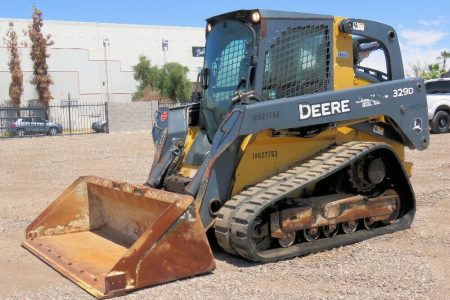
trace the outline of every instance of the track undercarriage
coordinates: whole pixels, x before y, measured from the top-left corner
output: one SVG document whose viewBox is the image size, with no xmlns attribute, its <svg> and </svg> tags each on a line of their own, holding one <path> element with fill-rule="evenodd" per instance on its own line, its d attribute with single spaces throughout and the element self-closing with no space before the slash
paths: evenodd
<svg viewBox="0 0 450 300">
<path fill-rule="evenodd" d="M 350 142 L 330 149 L 308 161 L 270 178 L 242 192 L 228 201 L 218 213 L 215 225 L 215 232 L 219 245 L 230 253 L 239 255 L 254 261 L 272 261 L 316 252 L 356 242 L 380 235 L 407 228 L 413 220 L 415 209 L 415 201 L 409 181 L 399 160 L 390 147 L 383 143 Z"/>
</svg>

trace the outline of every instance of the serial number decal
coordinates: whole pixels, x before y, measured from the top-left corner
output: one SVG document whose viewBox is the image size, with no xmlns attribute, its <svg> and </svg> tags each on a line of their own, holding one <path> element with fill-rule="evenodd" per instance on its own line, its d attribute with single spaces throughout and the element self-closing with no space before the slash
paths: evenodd
<svg viewBox="0 0 450 300">
<path fill-rule="evenodd" d="M 350 56 L 349 52 L 347 51 L 338 51 L 337 56 L 337 58 L 349 58 Z"/>
<path fill-rule="evenodd" d="M 354 22 L 352 23 L 353 27 L 353 30 L 358 31 L 364 31 L 365 29 L 365 23 L 361 22 Z"/>
<path fill-rule="evenodd" d="M 427 103 L 418 103 L 420 104 L 415 104 L 409 105 L 407 106 L 409 110 L 416 110 L 427 109 Z"/>
<path fill-rule="evenodd" d="M 279 111 L 272 111 L 270 112 L 266 112 L 253 115 L 252 119 L 254 120 L 252 121 L 263 121 L 265 120 L 279 118 L 280 116 Z"/>
<path fill-rule="evenodd" d="M 410 88 L 405 87 L 405 88 L 394 89 L 393 92 L 393 98 L 406 96 L 414 94 L 414 90 L 411 86 Z"/>
<path fill-rule="evenodd" d="M 276 151 L 272 151 L 254 152 L 252 155 L 254 160 L 255 159 L 259 159 L 274 158 L 278 156 L 278 151 L 274 150 Z"/>
</svg>

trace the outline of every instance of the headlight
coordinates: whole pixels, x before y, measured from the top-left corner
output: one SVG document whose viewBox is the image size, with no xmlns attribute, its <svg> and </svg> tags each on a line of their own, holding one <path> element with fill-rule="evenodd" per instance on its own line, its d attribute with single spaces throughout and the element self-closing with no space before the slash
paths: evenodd
<svg viewBox="0 0 450 300">
<path fill-rule="evenodd" d="M 207 33 L 211 32 L 212 28 L 212 24 L 210 23 L 208 23 L 206 27 L 206 31 Z"/>
<path fill-rule="evenodd" d="M 250 16 L 250 19 L 252 23 L 259 23 L 261 19 L 261 16 L 259 12 L 257 11 L 253 12 Z"/>
</svg>

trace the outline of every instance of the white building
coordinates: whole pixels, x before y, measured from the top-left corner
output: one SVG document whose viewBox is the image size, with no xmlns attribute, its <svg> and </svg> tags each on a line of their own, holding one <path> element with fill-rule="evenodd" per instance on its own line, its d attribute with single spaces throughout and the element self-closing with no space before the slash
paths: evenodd
<svg viewBox="0 0 450 300">
<path fill-rule="evenodd" d="M 132 66 L 137 64 L 139 55 L 146 55 L 154 65 L 162 66 L 166 62 L 177 62 L 189 68 L 188 78 L 194 83 L 203 62 L 203 57 L 197 55 L 197 47 L 203 47 L 205 42 L 204 28 L 114 24 L 56 21 L 44 20 L 43 34 L 51 34 L 54 45 L 48 48 L 50 56 L 48 60 L 49 72 L 55 82 L 51 89 L 55 102 L 67 98 L 69 93 L 72 99 L 76 99 L 81 102 L 95 102 L 99 101 L 124 102 L 130 101 L 138 83 L 134 80 Z M 28 100 L 38 98 L 34 87 L 30 83 L 32 72 L 32 63 L 30 59 L 30 40 L 21 33 L 26 30 L 31 20 L 7 19 L 0 19 L 0 36 L 5 37 L 9 27 L 9 22 L 14 22 L 14 28 L 19 35 L 19 41 L 27 44 L 20 47 L 22 70 L 24 74 L 24 94 L 22 98 L 22 104 Z M 6 48 L 6 42 L 2 41 L 0 47 L 0 102 L 9 100 L 8 90 L 11 79 L 7 64 L 9 55 Z"/>
</svg>

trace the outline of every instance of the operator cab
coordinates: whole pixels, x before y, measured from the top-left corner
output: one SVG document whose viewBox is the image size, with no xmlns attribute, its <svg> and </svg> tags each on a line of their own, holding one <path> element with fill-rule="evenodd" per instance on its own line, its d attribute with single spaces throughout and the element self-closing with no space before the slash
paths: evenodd
<svg viewBox="0 0 450 300">
<path fill-rule="evenodd" d="M 234 104 L 238 103 L 245 104 L 249 103 L 297 96 L 330 90 L 331 80 L 331 29 L 333 25 L 333 16 L 258 10 L 240 10 L 211 18 L 207 20 L 206 33 L 206 49 L 204 65 L 201 75 L 202 86 L 204 90 L 201 102 L 201 122 L 207 133 L 208 138 L 211 142 L 220 125 Z"/>
</svg>

